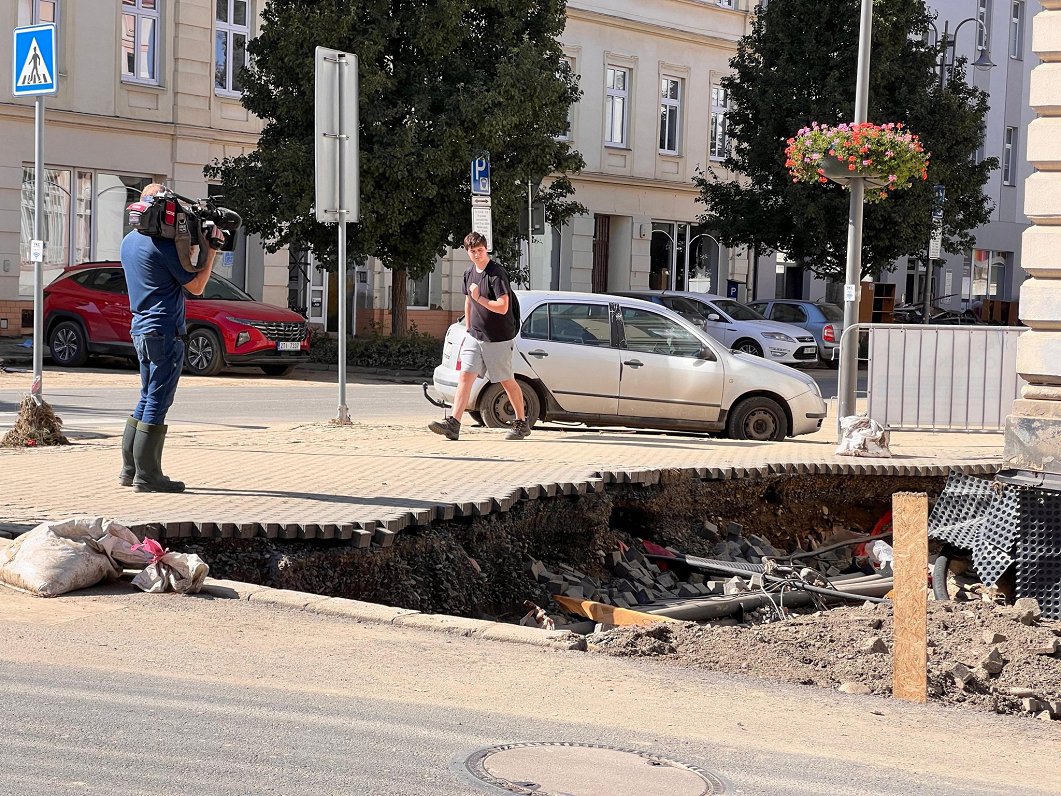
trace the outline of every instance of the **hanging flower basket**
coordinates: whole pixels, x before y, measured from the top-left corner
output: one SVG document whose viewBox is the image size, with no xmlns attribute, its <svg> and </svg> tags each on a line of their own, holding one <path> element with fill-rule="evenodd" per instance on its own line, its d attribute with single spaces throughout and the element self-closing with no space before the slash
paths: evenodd
<svg viewBox="0 0 1061 796">
<path fill-rule="evenodd" d="M 853 178 L 864 178 L 867 190 L 864 200 L 868 203 L 884 200 L 891 191 L 911 186 L 915 179 L 926 180 L 929 157 L 916 134 L 909 133 L 900 122 L 880 125 L 870 123 L 843 124 L 833 127 L 814 122 L 786 141 L 786 166 L 794 182 L 823 183 L 833 181 L 848 188 Z"/>
</svg>

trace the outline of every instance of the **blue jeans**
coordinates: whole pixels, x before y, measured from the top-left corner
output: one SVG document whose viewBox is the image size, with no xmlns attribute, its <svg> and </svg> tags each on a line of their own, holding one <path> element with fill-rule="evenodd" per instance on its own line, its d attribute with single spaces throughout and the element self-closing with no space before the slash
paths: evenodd
<svg viewBox="0 0 1061 796">
<path fill-rule="evenodd" d="M 172 404 L 183 364 L 185 347 L 182 339 L 173 335 L 150 334 L 134 335 L 132 339 L 139 360 L 141 383 L 140 399 L 133 413 L 134 419 L 153 425 L 164 424 L 167 412 Z"/>
</svg>

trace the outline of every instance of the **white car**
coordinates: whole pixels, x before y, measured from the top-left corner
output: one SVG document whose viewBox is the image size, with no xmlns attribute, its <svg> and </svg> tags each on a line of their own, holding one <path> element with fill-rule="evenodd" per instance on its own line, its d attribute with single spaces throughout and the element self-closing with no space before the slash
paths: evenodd
<svg viewBox="0 0 1061 796">
<path fill-rule="evenodd" d="M 626 291 L 620 295 L 640 298 L 667 307 L 691 321 L 702 325 L 706 332 L 729 348 L 785 364 L 815 363 L 818 358 L 817 343 L 812 333 L 798 326 L 769 320 L 756 311 L 731 299 L 709 294 L 686 291 L 656 291 Z"/>
<path fill-rule="evenodd" d="M 736 439 L 777 440 L 818 431 L 827 409 L 815 381 L 800 371 L 763 359 L 728 350 L 699 327 L 663 307 L 638 299 L 590 293 L 518 291 L 522 318 L 514 352 L 514 372 L 523 390 L 529 423 L 544 420 L 576 421 L 595 426 L 619 426 L 714 432 Z M 474 384 L 467 410 L 488 427 L 504 427 L 514 420 L 513 408 L 500 384 L 479 379 Z M 457 353 L 467 330 L 460 320 L 447 331 L 441 364 L 433 372 L 433 387 L 446 404 L 452 404 L 458 380 Z"/>
</svg>

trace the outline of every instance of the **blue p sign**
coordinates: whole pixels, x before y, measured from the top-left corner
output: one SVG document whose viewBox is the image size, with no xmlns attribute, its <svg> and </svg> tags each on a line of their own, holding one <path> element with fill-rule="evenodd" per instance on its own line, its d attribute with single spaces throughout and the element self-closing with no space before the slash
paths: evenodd
<svg viewBox="0 0 1061 796">
<path fill-rule="evenodd" d="M 475 195 L 490 195 L 491 191 L 490 186 L 490 165 L 488 156 L 483 156 L 472 161 L 471 166 L 471 192 Z"/>
</svg>

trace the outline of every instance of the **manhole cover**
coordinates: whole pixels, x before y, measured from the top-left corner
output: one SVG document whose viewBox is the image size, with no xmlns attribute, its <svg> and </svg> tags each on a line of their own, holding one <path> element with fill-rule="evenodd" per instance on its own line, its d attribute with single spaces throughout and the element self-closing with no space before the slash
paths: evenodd
<svg viewBox="0 0 1061 796">
<path fill-rule="evenodd" d="M 645 796 L 649 794 L 665 794 L 669 796 L 706 796 L 725 793 L 722 781 L 703 769 L 654 754 L 599 745 L 555 742 L 497 745 L 477 752 L 468 758 L 466 766 L 470 773 L 479 780 L 511 793 L 535 796 Z"/>
</svg>

